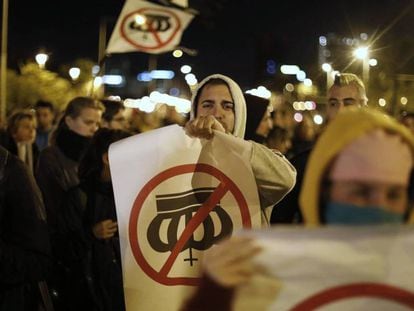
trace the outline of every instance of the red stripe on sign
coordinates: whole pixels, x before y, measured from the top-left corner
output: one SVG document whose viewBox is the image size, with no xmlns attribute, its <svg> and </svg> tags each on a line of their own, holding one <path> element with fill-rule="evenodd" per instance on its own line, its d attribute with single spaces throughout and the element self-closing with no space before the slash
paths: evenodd
<svg viewBox="0 0 414 311">
<path fill-rule="evenodd" d="M 212 193 L 208 199 L 196 213 L 188 223 L 172 251 L 166 262 L 160 271 L 160 276 L 166 276 L 169 272 L 177 257 L 185 245 L 197 228 L 207 217 L 221 199 L 226 194 L 228 190 L 223 183 L 220 183 L 216 190 Z"/>
<path fill-rule="evenodd" d="M 291 311 L 309 311 L 339 300 L 361 297 L 379 298 L 396 302 L 414 309 L 414 293 L 403 289 L 388 285 L 372 283 L 357 283 L 353 284 L 344 285 L 328 289 L 312 296 L 292 308 Z"/>
</svg>

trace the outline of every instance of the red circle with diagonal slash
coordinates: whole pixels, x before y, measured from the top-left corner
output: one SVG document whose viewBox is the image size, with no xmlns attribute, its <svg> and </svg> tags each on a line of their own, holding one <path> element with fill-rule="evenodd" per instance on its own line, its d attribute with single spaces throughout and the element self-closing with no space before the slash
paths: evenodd
<svg viewBox="0 0 414 311">
<path fill-rule="evenodd" d="M 122 21 L 120 27 L 121 37 L 125 39 L 128 42 L 135 47 L 139 49 L 146 50 L 154 50 L 159 49 L 169 44 L 174 38 L 179 31 L 181 27 L 181 23 L 179 17 L 173 12 L 168 10 L 153 8 L 142 8 L 132 12 L 126 15 Z M 157 32 L 150 28 L 150 34 L 154 36 L 155 40 L 158 44 L 155 46 L 145 46 L 137 43 L 131 38 L 129 38 L 125 31 L 126 23 L 129 18 L 134 15 L 139 14 L 145 15 L 149 11 L 154 11 L 166 14 L 173 18 L 176 26 L 172 31 L 171 35 L 163 42 L 157 33 Z M 151 25 L 148 26 L 151 27 Z"/>
<path fill-rule="evenodd" d="M 349 284 L 336 287 L 325 290 L 310 297 L 293 307 L 290 311 L 311 311 L 336 301 L 340 300 L 360 297 L 365 298 L 369 297 L 382 299 L 396 302 L 414 309 L 414 293 L 397 287 L 383 284 L 369 283 L 356 283 L 352 284 Z"/>
<path fill-rule="evenodd" d="M 243 195 L 235 183 L 223 173 L 214 167 L 207 164 L 187 164 L 168 169 L 160 173 L 151 179 L 142 189 L 135 200 L 134 204 L 131 211 L 129 225 L 129 239 L 133 255 L 138 264 L 147 275 L 157 282 L 166 285 L 197 285 L 200 278 L 188 277 L 167 277 L 177 257 L 195 230 L 203 221 L 221 198 L 229 191 L 230 191 L 239 206 L 243 225 L 244 228 L 251 228 L 251 218 L 247 203 Z M 148 196 L 159 184 L 168 179 L 179 175 L 197 172 L 210 174 L 220 181 L 219 185 L 186 226 L 167 260 L 161 269 L 157 271 L 148 263 L 144 257 L 139 244 L 137 233 L 138 217 L 145 201 Z"/>
</svg>

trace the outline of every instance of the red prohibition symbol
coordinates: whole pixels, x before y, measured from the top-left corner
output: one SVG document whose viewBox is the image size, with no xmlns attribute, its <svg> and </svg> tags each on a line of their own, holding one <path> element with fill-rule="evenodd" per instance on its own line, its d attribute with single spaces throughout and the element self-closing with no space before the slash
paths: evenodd
<svg viewBox="0 0 414 311">
<path fill-rule="evenodd" d="M 168 169 L 153 177 L 142 189 L 135 200 L 131 211 L 129 223 L 129 236 L 130 244 L 134 258 L 143 271 L 151 278 L 160 284 L 169 285 L 197 285 L 200 278 L 190 277 L 169 277 L 168 275 L 177 257 L 197 228 L 206 218 L 220 200 L 229 191 L 235 199 L 240 210 L 243 228 L 251 228 L 251 217 L 247 203 L 241 191 L 232 180 L 219 170 L 214 167 L 207 164 L 186 164 Z M 143 255 L 138 239 L 137 232 L 138 220 L 145 201 L 149 195 L 159 184 L 168 179 L 179 175 L 193 173 L 207 173 L 218 179 L 220 183 L 214 191 L 199 209 L 188 223 L 183 231 L 176 244 L 173 248 L 168 258 L 160 270 L 156 271 L 147 261 Z"/>
<path fill-rule="evenodd" d="M 343 285 L 328 289 L 314 295 L 293 307 L 290 311 L 310 311 L 334 302 L 341 300 L 361 297 L 366 298 L 368 297 L 373 298 L 378 298 L 395 302 L 414 309 L 414 293 L 397 287 L 383 284 L 371 283 L 356 283 L 352 284 Z"/>
</svg>

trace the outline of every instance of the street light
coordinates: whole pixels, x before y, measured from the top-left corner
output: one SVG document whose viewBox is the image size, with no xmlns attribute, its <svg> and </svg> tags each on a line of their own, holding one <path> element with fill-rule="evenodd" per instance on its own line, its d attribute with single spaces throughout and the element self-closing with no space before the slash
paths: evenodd
<svg viewBox="0 0 414 311">
<path fill-rule="evenodd" d="M 78 79 L 80 75 L 80 68 L 76 67 L 73 67 L 69 69 L 69 74 L 72 80 L 74 81 Z"/>
<path fill-rule="evenodd" d="M 322 69 L 325 73 L 326 71 L 326 90 L 327 92 L 329 88 L 332 83 L 334 78 L 332 74 L 331 74 L 333 69 L 331 65 L 329 63 L 325 63 L 322 65 Z"/>
<path fill-rule="evenodd" d="M 43 69 L 44 68 L 47 61 L 49 57 L 47 54 L 43 53 L 38 53 L 35 57 L 35 59 L 39 66 L 39 68 Z"/>
<path fill-rule="evenodd" d="M 355 49 L 353 55 L 358 59 L 362 60 L 363 64 L 363 68 L 362 77 L 366 88 L 368 88 L 369 76 L 369 51 L 368 47 L 360 47 L 356 49 Z"/>
</svg>

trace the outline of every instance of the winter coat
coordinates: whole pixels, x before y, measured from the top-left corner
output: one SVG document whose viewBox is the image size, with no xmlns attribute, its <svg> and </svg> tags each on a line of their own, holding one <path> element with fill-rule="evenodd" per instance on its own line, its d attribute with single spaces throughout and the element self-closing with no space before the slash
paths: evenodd
<svg viewBox="0 0 414 311">
<path fill-rule="evenodd" d="M 17 311 L 36 310 L 41 300 L 39 293 L 39 281 L 45 280 L 46 276 L 50 269 L 51 260 L 49 239 L 46 224 L 46 216 L 40 192 L 36 185 L 34 180 L 24 163 L 0 146 L 0 311 L 10 310 Z"/>
<path fill-rule="evenodd" d="M 56 135 L 56 143 L 44 149 L 40 155 L 37 170 L 36 177 L 44 198 L 48 219 L 48 225 L 52 246 L 52 252 L 54 261 L 53 268 L 53 274 L 49 281 L 49 286 L 52 290 L 56 310 L 97 310 L 96 303 L 96 298 L 93 293 L 93 280 L 89 273 L 90 249 L 84 229 L 83 217 L 86 201 L 83 193 L 79 187 L 78 169 L 79 161 L 90 139 L 79 135 L 67 129 L 64 129 Z"/>
<path fill-rule="evenodd" d="M 103 240 L 95 237 L 92 232 L 93 226 L 102 221 L 109 219 L 116 222 L 117 220 L 115 205 L 112 186 L 111 182 L 103 183 L 96 179 L 93 184 L 86 185 L 82 185 L 87 197 L 87 203 L 85 213 L 85 230 L 90 238 L 92 276 L 94 280 L 94 288 L 100 302 L 102 310 L 108 311 L 113 310 L 125 311 L 121 263 L 120 248 L 118 232 L 111 238 Z"/>
</svg>

